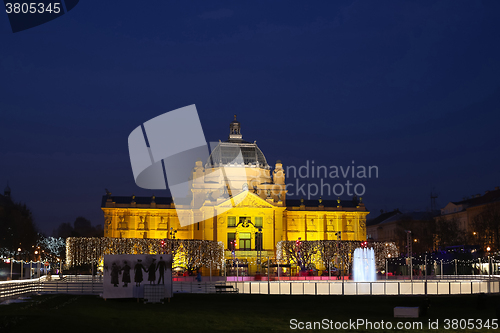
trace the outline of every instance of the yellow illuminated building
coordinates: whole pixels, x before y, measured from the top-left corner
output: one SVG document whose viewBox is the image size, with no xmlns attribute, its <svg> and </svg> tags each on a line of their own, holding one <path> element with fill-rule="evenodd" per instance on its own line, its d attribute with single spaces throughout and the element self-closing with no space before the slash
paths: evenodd
<svg viewBox="0 0 500 333">
<path fill-rule="evenodd" d="M 362 202 L 355 198 L 351 200 L 299 200 L 286 198 L 285 173 L 282 163 L 278 160 L 273 168 L 268 164 L 264 155 L 255 143 L 246 142 L 242 139 L 240 123 L 235 118 L 230 125 L 230 134 L 227 141 L 219 143 L 205 164 L 198 160 L 193 170 L 192 193 L 192 204 L 202 208 L 195 212 L 189 207 L 175 206 L 171 198 L 157 197 L 113 196 L 109 193 L 103 197 L 102 208 L 104 215 L 104 236 L 118 238 L 193 239 L 222 241 L 226 250 L 226 258 L 233 258 L 232 250 L 240 262 L 247 263 L 249 275 L 256 271 L 257 256 L 275 258 L 277 241 L 286 240 L 337 240 L 336 232 L 341 231 L 342 240 L 366 240 L 366 216 L 368 212 Z M 197 223 L 181 226 L 178 219 L 178 214 L 201 214 L 214 217 L 207 218 L 196 216 Z M 226 179 L 231 179 L 231 188 L 241 189 L 236 193 L 230 193 L 217 170 L 223 166 Z M 243 163 L 236 165 L 229 165 L 234 159 L 235 147 L 242 151 Z M 241 167 L 245 170 L 242 178 Z M 233 248 L 232 241 L 236 244 Z"/>
</svg>

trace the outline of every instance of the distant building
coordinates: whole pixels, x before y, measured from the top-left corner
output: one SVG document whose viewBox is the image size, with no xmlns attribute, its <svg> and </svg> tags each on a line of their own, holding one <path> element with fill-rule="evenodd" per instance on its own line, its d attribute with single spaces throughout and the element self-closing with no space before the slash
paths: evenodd
<svg viewBox="0 0 500 333">
<path fill-rule="evenodd" d="M 407 231 L 411 231 L 412 252 L 420 252 L 431 251 L 433 246 L 433 229 L 431 224 L 435 224 L 433 217 L 439 214 L 436 212 L 414 212 L 402 213 L 398 208 L 390 212 L 383 212 L 377 217 L 367 221 L 367 238 L 375 241 L 382 242 L 395 242 L 401 252 L 406 254 L 407 238 Z"/>
<path fill-rule="evenodd" d="M 486 191 L 484 195 L 477 194 L 459 201 L 453 202 L 449 202 L 445 207 L 441 209 L 441 214 L 435 220 L 441 219 L 445 221 L 455 223 L 457 228 L 463 233 L 465 242 L 470 243 L 475 243 L 487 246 L 490 243 L 496 243 L 491 234 L 485 235 L 488 230 L 483 230 L 486 228 L 476 227 L 481 224 L 476 222 L 487 214 L 498 214 L 500 207 L 500 190 L 498 186 L 493 191 Z M 500 221 L 498 221 L 497 226 L 500 226 Z M 496 219 L 493 215 L 491 219 Z"/>
</svg>

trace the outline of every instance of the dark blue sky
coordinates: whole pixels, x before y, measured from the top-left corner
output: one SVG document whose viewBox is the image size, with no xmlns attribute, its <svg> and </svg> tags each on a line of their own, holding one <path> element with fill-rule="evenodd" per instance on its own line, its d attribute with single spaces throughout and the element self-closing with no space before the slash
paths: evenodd
<svg viewBox="0 0 500 333">
<path fill-rule="evenodd" d="M 82 1 L 69 13 L 44 25 L 14 34 L 7 31 L 7 15 L 0 14 L 0 110 L 0 189 L 9 182 L 15 200 L 25 202 L 32 208 L 38 227 L 49 233 L 62 222 L 71 222 L 82 214 L 95 224 L 102 223 L 100 201 L 106 187 L 116 195 L 162 195 L 161 191 L 140 190 L 134 183 L 128 155 L 127 140 L 129 133 L 141 123 L 165 112 L 196 103 L 207 140 L 226 139 L 232 115 L 236 113 L 241 122 L 244 139 L 257 142 L 271 165 L 279 158 L 286 165 L 301 165 L 312 159 L 316 165 L 375 165 L 379 167 L 379 178 L 363 182 L 366 186 L 365 202 L 373 218 L 383 209 L 424 210 L 430 207 L 429 194 L 433 186 L 439 194 L 438 206 L 499 186 L 500 50 L 500 1 L 360 2 L 241 2 L 203 1 L 186 3 L 167 1 L 119 1 Z"/>
</svg>

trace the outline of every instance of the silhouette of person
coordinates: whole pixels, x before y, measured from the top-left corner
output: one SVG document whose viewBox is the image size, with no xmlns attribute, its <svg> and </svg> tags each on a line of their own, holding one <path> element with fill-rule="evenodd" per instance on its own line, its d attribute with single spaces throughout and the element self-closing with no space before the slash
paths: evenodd
<svg viewBox="0 0 500 333">
<path fill-rule="evenodd" d="M 123 273 L 122 277 L 123 287 L 127 287 L 129 282 L 131 282 L 130 273 L 131 267 L 129 266 L 127 261 L 124 261 L 124 265 L 122 269 L 121 270 Z"/>
<path fill-rule="evenodd" d="M 120 270 L 116 263 L 113 263 L 111 269 L 111 274 L 110 272 L 111 280 L 111 284 L 115 285 L 114 286 L 114 287 L 118 287 L 119 279 L 119 274 Z"/>
<path fill-rule="evenodd" d="M 155 261 L 157 260 L 153 258 L 151 263 L 148 269 L 148 280 L 150 283 L 151 284 L 155 284 L 155 279 L 156 281 L 155 274 L 156 270 L 156 266 Z"/>
<path fill-rule="evenodd" d="M 147 271 L 142 264 L 142 260 L 140 259 L 138 259 L 138 261 L 134 267 L 135 274 L 134 279 L 135 284 L 136 282 L 136 286 L 140 286 L 140 285 L 143 280 L 143 271 L 147 272 Z"/>
<path fill-rule="evenodd" d="M 160 283 L 161 280 L 163 285 L 164 283 L 164 273 L 167 267 L 166 263 L 160 255 L 160 259 L 157 265 L 157 269 L 159 273 L 159 279 L 157 284 L 161 284 Z"/>
</svg>

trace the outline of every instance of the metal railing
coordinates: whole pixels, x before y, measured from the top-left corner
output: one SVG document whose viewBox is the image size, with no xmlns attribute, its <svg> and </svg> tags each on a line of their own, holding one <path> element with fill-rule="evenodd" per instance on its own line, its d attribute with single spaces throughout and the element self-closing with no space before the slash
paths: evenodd
<svg viewBox="0 0 500 333">
<path fill-rule="evenodd" d="M 41 288 L 42 278 L 37 279 L 29 280 L 8 281 L 0 283 L 0 301 L 6 299 L 18 297 L 24 294 L 35 292 L 39 292 Z"/>
<path fill-rule="evenodd" d="M 221 283 L 213 282 L 173 282 L 173 293 L 215 293 L 216 291 L 215 286 Z"/>
<path fill-rule="evenodd" d="M 101 294 L 103 291 L 103 287 L 102 278 L 89 276 L 81 276 L 74 276 L 52 277 L 50 280 L 45 276 L 38 279 L 9 281 L 3 282 L 0 283 L 0 301 L 21 296 L 25 294 L 40 293 L 78 294 L 97 295 Z"/>
<path fill-rule="evenodd" d="M 231 285 L 241 293 L 246 294 L 271 294 L 294 295 L 455 295 L 487 293 L 500 293 L 500 280 L 498 276 L 490 278 L 484 277 L 480 278 L 468 276 L 458 276 L 446 279 L 412 280 L 379 280 L 375 282 L 333 281 L 316 280 L 274 281 L 239 281 L 187 282 L 173 281 L 173 293 L 216 293 L 216 285 Z M 50 281 L 43 277 L 39 279 L 2 282 L 0 284 L 0 301 L 10 298 L 18 297 L 24 294 L 37 293 L 48 293 L 85 295 L 98 295 L 103 293 L 103 282 L 102 277 L 80 276 L 65 276 L 61 278 L 57 277 Z"/>
</svg>

